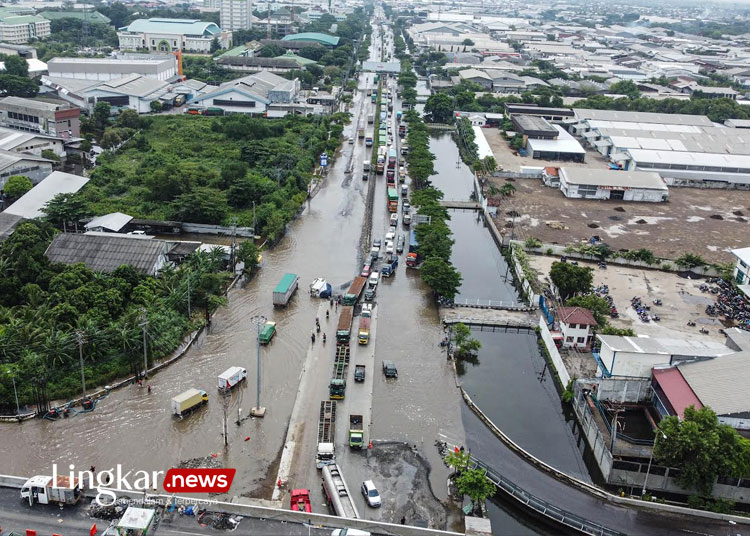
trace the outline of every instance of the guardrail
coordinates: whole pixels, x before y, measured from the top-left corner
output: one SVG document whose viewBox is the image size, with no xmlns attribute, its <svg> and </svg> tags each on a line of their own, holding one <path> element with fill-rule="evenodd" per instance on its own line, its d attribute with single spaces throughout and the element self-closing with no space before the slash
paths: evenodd
<svg viewBox="0 0 750 536">
<path fill-rule="evenodd" d="M 464 299 L 462 300 L 454 300 L 453 305 L 457 307 L 467 307 L 491 309 L 496 309 L 528 312 L 534 309 L 525 304 L 513 301 L 513 302 L 487 300 L 478 299 L 474 300 Z"/>
<path fill-rule="evenodd" d="M 527 492 L 508 479 L 496 472 L 484 462 L 472 456 L 471 460 L 474 468 L 480 468 L 485 470 L 488 478 L 502 491 L 525 506 L 554 521 L 584 534 L 603 536 L 624 536 L 624 534 L 561 509 Z"/>
</svg>

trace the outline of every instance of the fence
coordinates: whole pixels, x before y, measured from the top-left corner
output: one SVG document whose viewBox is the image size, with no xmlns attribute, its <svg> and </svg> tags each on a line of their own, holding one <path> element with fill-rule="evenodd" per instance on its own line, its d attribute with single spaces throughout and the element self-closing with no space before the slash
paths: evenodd
<svg viewBox="0 0 750 536">
<path fill-rule="evenodd" d="M 556 370 L 561 383 L 563 387 L 567 386 L 571 379 L 563 361 L 555 344 L 546 322 L 543 316 L 539 316 L 539 325 L 538 323 L 541 338 L 544 343 L 553 365 Z"/>
<path fill-rule="evenodd" d="M 644 378 L 602 378 L 597 381 L 597 386 L 596 390 L 598 399 L 602 401 L 609 401 L 621 403 L 634 403 L 650 401 L 652 393 L 650 379 Z"/>
<path fill-rule="evenodd" d="M 495 309 L 517 311 L 522 311 L 526 312 L 531 311 L 535 308 L 514 301 L 512 302 L 475 299 L 465 299 L 463 300 L 457 300 L 453 302 L 456 307 L 468 307 L 484 309 Z"/>
<path fill-rule="evenodd" d="M 612 471 L 613 463 L 613 458 L 606 441 L 604 439 L 596 423 L 583 392 L 582 386 L 580 382 L 574 383 L 574 398 L 573 407 L 581 428 L 592 451 L 597 464 L 605 480 L 609 482 Z"/>
<path fill-rule="evenodd" d="M 521 264 L 516 255 L 516 252 L 511 243 L 510 252 L 511 261 L 515 272 L 515 275 L 520 284 L 524 294 L 530 307 L 536 308 L 538 301 L 538 295 L 533 290 L 530 281 L 527 280 Z"/>
<path fill-rule="evenodd" d="M 228 235 L 232 235 L 233 233 L 237 236 L 251 238 L 255 235 L 253 228 L 247 227 L 230 227 L 215 225 L 188 223 L 181 223 L 182 232 L 201 234 Z"/>
</svg>

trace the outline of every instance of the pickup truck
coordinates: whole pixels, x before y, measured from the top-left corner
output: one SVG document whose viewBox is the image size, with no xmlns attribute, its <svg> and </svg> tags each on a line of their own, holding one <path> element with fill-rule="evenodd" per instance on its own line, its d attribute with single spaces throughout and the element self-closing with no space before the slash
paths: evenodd
<svg viewBox="0 0 750 536">
<path fill-rule="evenodd" d="M 363 416 L 358 414 L 350 414 L 349 437 L 349 446 L 352 448 L 364 448 Z"/>
<path fill-rule="evenodd" d="M 397 369 L 395 365 L 392 361 L 383 361 L 382 364 L 383 372 L 386 378 L 397 378 L 398 374 Z"/>
<path fill-rule="evenodd" d="M 354 376 L 354 381 L 357 382 L 363 382 L 365 381 L 366 371 L 366 366 L 364 365 L 355 365 Z"/>
</svg>

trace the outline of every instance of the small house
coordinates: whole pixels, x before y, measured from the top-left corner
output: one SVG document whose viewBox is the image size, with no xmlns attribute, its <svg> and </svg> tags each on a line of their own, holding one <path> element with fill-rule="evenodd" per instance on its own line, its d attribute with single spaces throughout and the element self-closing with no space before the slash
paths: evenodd
<svg viewBox="0 0 750 536">
<path fill-rule="evenodd" d="M 593 338 L 592 329 L 598 325 L 590 310 L 580 307 L 560 307 L 557 311 L 560 330 L 563 338 L 562 347 L 580 349 L 578 350 L 589 351 L 591 342 Z"/>
</svg>

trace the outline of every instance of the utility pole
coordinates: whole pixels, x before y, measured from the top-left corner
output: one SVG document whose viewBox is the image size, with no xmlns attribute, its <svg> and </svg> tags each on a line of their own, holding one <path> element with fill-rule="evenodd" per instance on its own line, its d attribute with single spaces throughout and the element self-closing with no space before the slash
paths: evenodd
<svg viewBox="0 0 750 536">
<path fill-rule="evenodd" d="M 223 427 L 224 447 L 228 446 L 228 432 L 227 421 L 228 417 L 229 397 L 229 392 L 228 390 L 222 394 L 223 416 Z"/>
<path fill-rule="evenodd" d="M 16 386 L 15 380 L 15 376 L 13 371 L 9 369 L 7 372 L 11 375 L 14 392 L 16 405 L 17 409 L 17 415 L 20 415 L 20 408 L 19 403 Z"/>
<path fill-rule="evenodd" d="M 188 271 L 187 282 L 187 297 L 188 299 L 187 303 L 187 307 L 188 321 L 191 317 L 191 308 L 190 279 L 191 273 L 192 272 Z"/>
<path fill-rule="evenodd" d="M 254 200 L 253 202 L 253 232 L 254 238 L 256 234 L 257 236 L 256 221 L 256 204 Z"/>
<path fill-rule="evenodd" d="M 261 358 L 260 337 L 260 333 L 267 320 L 263 315 L 255 315 L 250 319 L 257 329 L 256 337 L 257 359 L 257 374 L 256 397 L 256 405 L 250 411 L 251 416 L 263 418 L 265 414 L 265 408 L 260 406 L 261 380 Z"/>
<path fill-rule="evenodd" d="M 86 387 L 84 366 L 83 359 L 83 347 L 85 340 L 84 333 L 79 329 L 76 333 L 76 337 L 79 349 L 79 360 L 81 372 L 82 388 L 83 398 L 86 399 Z"/>
<path fill-rule="evenodd" d="M 233 216 L 232 225 L 232 236 L 230 258 L 230 263 L 232 274 L 234 274 L 235 265 L 236 261 L 235 262 L 236 242 L 236 234 L 237 218 Z"/>
<path fill-rule="evenodd" d="M 141 312 L 141 320 L 140 325 L 142 329 L 143 339 L 143 345 L 144 367 L 144 378 L 148 378 L 148 372 L 147 349 L 147 330 L 146 332 L 147 324 L 146 309 L 142 307 Z"/>
</svg>

